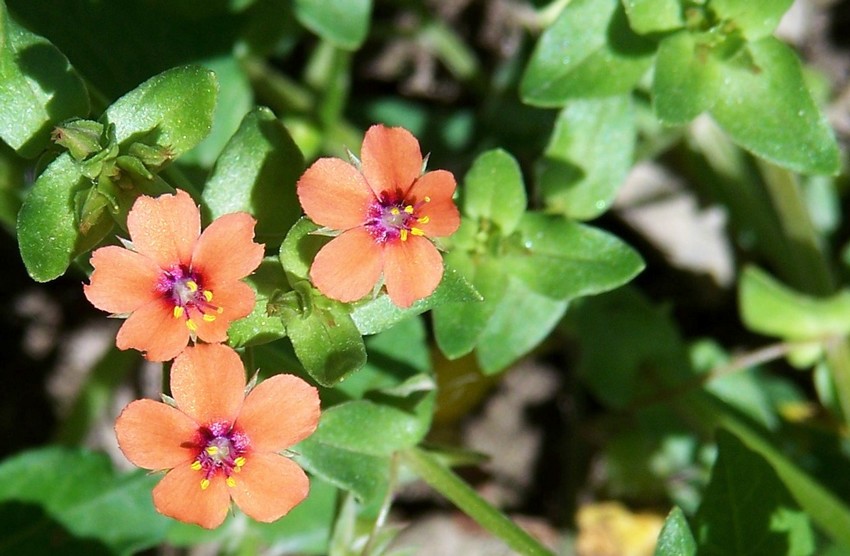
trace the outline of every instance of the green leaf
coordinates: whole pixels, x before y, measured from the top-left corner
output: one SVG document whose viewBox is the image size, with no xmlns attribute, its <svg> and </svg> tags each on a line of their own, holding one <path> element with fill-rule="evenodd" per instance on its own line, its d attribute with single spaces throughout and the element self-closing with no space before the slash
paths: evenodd
<svg viewBox="0 0 850 556">
<path fill-rule="evenodd" d="M 4 2 L 0 1 L 0 138 L 17 151 L 21 156 L 34 157 L 48 145 L 51 128 L 60 121 L 76 116 L 86 116 L 89 110 L 88 93 L 82 80 L 73 69 L 65 56 L 49 41 L 23 28 L 9 16 Z"/>
<path fill-rule="evenodd" d="M 538 168 L 538 182 L 541 194 L 548 209 L 573 218 L 584 220 L 595 218 L 608 209 L 632 165 L 636 138 L 635 116 L 630 96 L 614 96 L 607 98 L 570 101 L 560 113 L 542 162 Z"/>
<path fill-rule="evenodd" d="M 697 545 L 684 514 L 680 508 L 676 506 L 671 511 L 668 516 L 660 533 L 654 554 L 656 556 L 696 556 L 697 552 Z"/>
<path fill-rule="evenodd" d="M 651 396 L 657 392 L 660 384 L 669 388 L 692 377 L 688 355 L 679 332 L 669 315 L 655 307 L 634 288 L 627 286 L 600 296 L 585 299 L 575 305 L 570 314 L 574 317 L 581 354 L 578 371 L 582 381 L 593 394 L 606 404 L 617 409 L 625 408 L 635 400 Z M 658 382 L 648 383 L 644 378 L 647 369 L 651 369 Z"/>
<path fill-rule="evenodd" d="M 476 355 L 482 370 L 486 374 L 494 374 L 503 370 L 539 344 L 552 330 L 567 310 L 567 301 L 558 300 L 536 293 L 521 281 L 511 277 L 507 288 L 478 340 L 476 347 Z"/>
<path fill-rule="evenodd" d="M 276 248 L 301 215 L 300 207 L 295 191 L 295 185 L 304 168 L 303 156 L 283 125 L 269 109 L 260 107 L 245 116 L 238 130 L 224 148 L 203 191 L 203 197 L 213 219 L 230 212 L 243 211 L 250 213 L 257 219 L 256 232 L 257 240 L 266 244 L 270 248 Z"/>
<path fill-rule="evenodd" d="M 814 541 L 808 517 L 799 507 L 770 464 L 759 454 L 751 450 L 731 433 L 721 430 L 717 434 L 719 454 L 712 471 L 712 476 L 695 519 L 701 555 L 736 556 L 774 554 L 793 556 L 808 556 L 814 552 Z"/>
<path fill-rule="evenodd" d="M 329 387 L 336 385 L 350 373 L 362 367 L 366 361 L 366 353 L 362 338 L 345 305 L 314 296 L 312 310 L 307 313 L 286 312 L 283 316 L 283 322 L 298 359 L 311 376 L 321 385 Z"/>
<path fill-rule="evenodd" d="M 334 406 L 323 412 L 316 434 L 316 440 L 325 444 L 361 453 L 377 456 L 389 456 L 399 450 L 414 446 L 424 438 L 430 424 L 430 414 L 416 414 L 406 410 L 402 407 L 365 400 L 355 400 Z M 424 397 L 430 399 L 429 407 L 433 407 L 433 395 L 427 394 Z M 424 395 L 420 393 L 411 395 L 420 401 Z"/>
<path fill-rule="evenodd" d="M 760 0 L 756 2 L 745 0 L 710 0 L 710 6 L 718 19 L 731 22 L 748 40 L 752 41 L 772 35 L 786 11 L 790 8 L 794 0 Z"/>
<path fill-rule="evenodd" d="M 95 539 L 107 545 L 117 552 L 128 553 L 155 545 L 164 537 L 169 521 L 154 510 L 149 491 L 159 479 L 141 471 L 125 475 L 116 475 L 106 454 L 50 446 L 19 454 L 0 463 L 0 501 L 16 501 L 34 503 L 43 507 L 49 515 L 78 537 Z"/>
<path fill-rule="evenodd" d="M 713 107 L 722 90 L 719 62 L 708 45 L 699 43 L 698 36 L 686 31 L 682 31 L 664 38 L 660 43 L 656 59 L 652 89 L 652 104 L 656 115 L 662 122 L 672 125 L 678 125 L 687 123 L 703 112 Z"/>
<path fill-rule="evenodd" d="M 472 351 L 479 340 L 493 314 L 496 310 L 507 287 L 508 279 L 507 269 L 496 260 L 488 257 L 474 264 L 467 254 L 460 251 L 456 251 L 449 254 L 446 259 L 454 265 L 468 267 L 463 271 L 484 299 L 476 302 L 450 303 L 436 307 L 432 312 L 436 342 L 442 352 L 450 359 L 456 359 Z"/>
<path fill-rule="evenodd" d="M 218 91 L 218 83 L 212 71 L 199 66 L 182 66 L 164 72 L 151 78 L 120 98 L 106 110 L 102 119 L 107 124 L 114 124 L 117 141 L 122 144 L 139 141 L 169 148 L 175 157 L 194 147 L 210 132 Z"/>
<path fill-rule="evenodd" d="M 54 160 L 38 178 L 24 201 L 18 216 L 17 232 L 22 258 L 29 274 L 35 281 L 44 282 L 52 280 L 64 274 L 73 259 L 80 236 L 76 220 L 75 197 L 80 190 L 91 183 L 81 176 L 78 166 L 74 163 L 69 154 L 65 153 Z"/>
<path fill-rule="evenodd" d="M 295 14 L 300 23 L 324 39 L 343 49 L 356 50 L 365 39 L 368 32 L 372 4 L 371 0 L 294 0 Z"/>
<path fill-rule="evenodd" d="M 476 302 L 480 300 L 480 295 L 472 285 L 460 274 L 450 266 L 446 265 L 443 277 L 435 292 L 428 297 L 417 301 L 410 308 L 403 309 L 393 304 L 388 295 L 380 295 L 376 298 L 358 302 L 351 308 L 351 316 L 361 334 L 365 335 L 377 333 L 387 329 L 411 316 L 439 307 L 448 303 L 465 302 Z"/>
<path fill-rule="evenodd" d="M 181 157 L 181 164 L 199 166 L 205 169 L 212 167 L 226 145 L 237 131 L 244 118 L 254 107 L 254 97 L 250 82 L 242 66 L 242 59 L 229 52 L 222 55 L 200 61 L 200 65 L 212 70 L 216 77 L 219 88 L 218 97 L 214 111 L 211 132 L 196 146 Z"/>
<path fill-rule="evenodd" d="M 475 219 L 489 221 L 497 225 L 501 234 L 506 236 L 514 231 L 527 206 L 527 198 L 520 168 L 515 159 L 508 153 L 500 149 L 494 149 L 478 156 L 464 178 L 463 201 L 464 215 Z"/>
<path fill-rule="evenodd" d="M 559 217 L 535 213 L 526 213 L 523 218 L 515 238 L 506 255 L 501 259 L 513 275 L 521 279 L 533 290 L 542 295 L 559 300 L 568 300 L 579 296 L 590 295 L 613 289 L 629 281 L 643 269 L 644 264 L 640 256 L 631 248 L 614 236 L 606 232 Z"/>
<path fill-rule="evenodd" d="M 682 0 L 622 0 L 627 14 L 631 28 L 638 34 L 645 34 L 668 31 L 679 28 L 684 25 Z"/>
<path fill-rule="evenodd" d="M 338 487 L 351 492 L 365 503 L 376 501 L 383 497 L 387 490 L 390 471 L 390 458 L 366 454 L 326 444 L 316 439 L 314 435 L 291 448 L 297 454 L 294 459 L 309 472 Z"/>
<path fill-rule="evenodd" d="M 230 346 L 239 347 L 267 343 L 286 336 L 286 331 L 280 316 L 269 316 L 267 309 L 269 300 L 280 291 L 286 291 L 290 289 L 278 261 L 274 258 L 266 258 L 255 272 L 245 280 L 256 291 L 256 301 L 253 311 L 247 316 L 232 323 L 228 330 L 228 338 Z"/>
<path fill-rule="evenodd" d="M 320 227 L 307 218 L 302 216 L 292 227 L 281 244 L 279 254 L 280 262 L 291 285 L 301 281 L 309 281 L 309 269 L 316 254 L 323 245 L 327 242 L 327 238 L 320 235 L 313 235 Z"/>
<path fill-rule="evenodd" d="M 785 286 L 762 271 L 753 267 L 748 267 L 743 272 L 739 286 L 739 300 L 741 317 L 746 326 L 752 330 L 760 333 L 794 341 L 821 341 L 827 338 L 850 335 L 850 291 L 846 290 L 828 298 L 815 298 L 801 294 Z"/>
<path fill-rule="evenodd" d="M 749 44 L 738 55 L 720 65 L 723 82 L 723 90 L 711 112 L 718 123 L 739 145 L 759 156 L 786 168 L 803 173 L 836 174 L 840 166 L 838 149 L 830 127 L 814 102 L 804 82 L 799 61 L 791 48 L 771 36 Z"/>
<path fill-rule="evenodd" d="M 538 106 L 563 106 L 568 99 L 601 96 L 619 95 L 629 93 L 651 64 L 654 44 L 631 31 L 623 6 L 616 0 L 575 0 L 567 5 L 553 25 L 544 32 L 535 49 L 521 82 L 521 95 L 524 102 Z"/>
</svg>

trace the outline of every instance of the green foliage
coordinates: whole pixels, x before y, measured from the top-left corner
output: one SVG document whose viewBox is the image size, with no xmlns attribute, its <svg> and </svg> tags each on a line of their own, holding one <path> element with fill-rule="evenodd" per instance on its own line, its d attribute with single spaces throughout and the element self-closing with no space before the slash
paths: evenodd
<svg viewBox="0 0 850 556">
<path fill-rule="evenodd" d="M 680 508 L 674 507 L 671 511 L 666 520 L 658 539 L 658 544 L 655 552 L 655 556 L 696 556 L 697 552 L 697 546 L 690 528 L 684 515 Z"/>
<path fill-rule="evenodd" d="M 705 492 L 702 503 L 695 519 L 700 554 L 715 555 L 782 554 L 797 556 L 812 554 L 814 549 L 813 536 L 807 515 L 798 506 L 767 461 L 749 449 L 733 435 L 721 430 L 718 435 L 718 457 L 712 472 L 712 478 Z"/>
<path fill-rule="evenodd" d="M 0 2 L 0 81 L 3 85 L 0 90 L 0 138 L 24 157 L 34 157 L 44 148 L 53 125 L 65 119 L 75 116 L 85 116 L 89 109 L 88 94 L 80 77 L 70 65 L 66 57 L 50 42 L 20 26 L 9 14 L 4 2 Z"/>
<path fill-rule="evenodd" d="M 140 471 L 130 474 L 116 474 L 106 455 L 78 449 L 49 447 L 28 452 L 0 463 L 0 499 L 3 503 L 16 502 L 31 504 L 43 509 L 44 513 L 28 510 L 29 521 L 18 531 L 52 527 L 49 521 L 54 520 L 79 538 L 99 541 L 116 553 L 127 554 L 153 545 L 163 539 L 168 525 L 168 520 L 154 511 L 150 503 L 150 490 L 158 479 Z M 0 546 L 12 539 L 6 535 Z"/>
</svg>

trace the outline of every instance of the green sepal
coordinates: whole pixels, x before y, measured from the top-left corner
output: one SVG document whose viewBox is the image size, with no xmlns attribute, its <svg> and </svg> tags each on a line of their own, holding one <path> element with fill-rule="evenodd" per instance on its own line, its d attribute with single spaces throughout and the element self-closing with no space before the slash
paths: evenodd
<svg viewBox="0 0 850 556">
<path fill-rule="evenodd" d="M 79 161 L 83 160 L 92 154 L 101 150 L 101 141 L 104 131 L 103 124 L 90 120 L 79 119 L 62 123 L 54 128 L 50 136 L 53 142 L 67 149 L 75 160 Z"/>
</svg>

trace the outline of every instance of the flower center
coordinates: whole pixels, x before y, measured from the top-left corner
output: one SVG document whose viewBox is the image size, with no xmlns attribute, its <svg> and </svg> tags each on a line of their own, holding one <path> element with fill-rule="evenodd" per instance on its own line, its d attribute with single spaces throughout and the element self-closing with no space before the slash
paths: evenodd
<svg viewBox="0 0 850 556">
<path fill-rule="evenodd" d="M 200 275 L 184 266 L 180 265 L 172 268 L 161 275 L 157 288 L 173 305 L 173 315 L 175 319 L 184 318 L 188 329 L 194 333 L 197 329 L 197 324 L 193 318 L 200 318 L 208 323 L 214 321 L 217 315 L 223 312 L 222 308 L 212 303 L 213 291 L 203 288 L 203 281 Z"/>
<path fill-rule="evenodd" d="M 425 233 L 418 225 L 428 224 L 430 217 L 421 214 L 423 206 L 431 201 L 429 197 L 425 197 L 422 201 L 411 203 L 399 196 L 392 196 L 384 192 L 380 198 L 372 203 L 367 212 L 365 226 L 377 243 L 384 243 L 397 240 L 406 241 L 411 234 L 421 236 Z"/>
<path fill-rule="evenodd" d="M 205 427 L 201 427 L 199 431 L 201 438 L 199 453 L 191 465 L 192 470 L 201 471 L 203 476 L 200 482 L 201 489 L 206 490 L 210 484 L 210 479 L 218 473 L 224 474 L 226 484 L 230 487 L 235 486 L 236 482 L 233 474 L 238 473 L 247 461 L 244 456 L 250 443 L 249 438 L 243 433 L 233 429 L 229 423 L 223 422 L 217 422 Z"/>
</svg>

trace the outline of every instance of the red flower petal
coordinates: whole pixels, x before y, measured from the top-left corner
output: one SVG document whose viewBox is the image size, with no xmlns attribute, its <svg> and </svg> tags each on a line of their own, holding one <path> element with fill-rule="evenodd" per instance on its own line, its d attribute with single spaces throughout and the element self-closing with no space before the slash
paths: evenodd
<svg viewBox="0 0 850 556">
<path fill-rule="evenodd" d="M 145 352 L 145 357 L 152 361 L 166 361 L 174 358 L 185 348 L 189 340 L 189 332 L 186 327 L 184 319 L 174 319 L 172 305 L 164 300 L 160 299 L 144 305 L 135 311 L 124 323 L 117 333 L 116 343 L 119 349 L 125 350 L 130 348 Z"/>
<path fill-rule="evenodd" d="M 162 195 L 156 198 L 141 196 L 136 200 L 128 215 L 127 225 L 133 245 L 138 252 L 153 259 L 161 268 L 166 269 L 177 264 L 189 265 L 191 259 L 192 251 L 200 233 L 200 215 L 198 207 L 186 192 L 179 189 L 175 195 Z"/>
<path fill-rule="evenodd" d="M 438 237 L 450 235 L 456 231 L 460 224 L 460 214 L 452 198 L 456 185 L 454 177 L 450 172 L 443 170 L 436 170 L 425 174 L 417 180 L 408 194 L 408 202 L 413 204 L 424 201 L 427 196 L 431 200 L 426 203 L 417 212 L 418 217 L 428 216 L 429 220 L 427 224 L 418 224 L 428 237 Z"/>
<path fill-rule="evenodd" d="M 310 276 L 315 287 L 328 297 L 344 302 L 355 301 L 367 295 L 372 289 L 380 277 L 382 265 L 382 249 L 364 228 L 357 227 L 344 232 L 324 246 L 317 254 L 310 269 Z"/>
<path fill-rule="evenodd" d="M 324 158 L 317 161 L 307 169 L 298 181 L 297 192 L 301 206 L 308 217 L 318 224 L 337 230 L 346 230 L 364 224 L 369 204 L 376 199 L 362 174 L 345 161 L 333 158 Z"/>
<path fill-rule="evenodd" d="M 221 421 L 231 423 L 235 421 L 244 400 L 244 389 L 246 384 L 244 367 L 237 353 L 232 349 L 221 344 L 199 344 L 187 348 L 175 359 L 171 372 L 171 391 L 179 409 L 200 424 L 205 425 Z"/>
<path fill-rule="evenodd" d="M 184 464 L 189 465 L 197 454 L 196 440 L 198 425 L 182 412 L 163 403 L 147 399 L 131 402 L 121 413 L 115 423 L 115 430 L 120 449 L 131 462 L 140 467 L 153 470 L 168 469 Z"/>
<path fill-rule="evenodd" d="M 393 192 L 397 190 L 404 196 L 421 172 L 423 161 L 418 141 L 409 131 L 400 127 L 388 128 L 382 125 L 374 125 L 367 130 L 361 150 L 362 171 L 369 185 L 378 197 L 383 192 Z"/>
<path fill-rule="evenodd" d="M 226 341 L 228 328 L 233 321 L 244 317 L 252 312 L 255 302 L 255 292 L 247 283 L 235 281 L 217 286 L 213 291 L 212 303 L 223 310 L 221 314 L 210 313 L 216 316 L 215 320 L 211 322 L 205 321 L 198 311 L 192 311 L 192 317 L 197 326 L 197 336 L 206 342 L 213 343 Z"/>
<path fill-rule="evenodd" d="M 200 274 L 205 279 L 204 288 L 212 288 L 217 284 L 241 279 L 253 272 L 261 263 L 264 253 L 263 245 L 253 242 L 255 221 L 248 213 L 233 213 L 224 215 L 212 222 L 203 232 L 194 248 L 192 259 L 192 269 Z"/>
<path fill-rule="evenodd" d="M 393 303 L 402 308 L 408 307 L 418 300 L 428 296 L 434 291 L 442 278 L 443 270 L 443 261 L 438 251 L 430 241 L 420 236 L 409 236 L 407 241 L 400 241 L 388 246 L 384 252 L 384 277 L 387 291 Z"/>
<path fill-rule="evenodd" d="M 96 307 L 102 310 L 117 314 L 133 312 L 144 304 L 154 300 L 160 295 L 155 288 L 161 270 L 154 261 L 139 254 L 117 246 L 108 246 L 95 250 L 91 258 L 91 263 L 94 268 L 89 285 L 84 285 L 84 292 L 88 300 Z"/>
<path fill-rule="evenodd" d="M 265 522 L 275 521 L 287 513 L 304 499 L 309 492 L 309 481 L 303 470 L 291 460 L 277 454 L 261 452 L 254 452 L 246 457 L 246 462 L 239 473 L 234 474 L 235 486 L 230 487 L 230 493 L 234 501 L 244 513 L 258 521 Z"/>
<path fill-rule="evenodd" d="M 237 421 L 237 426 L 249 436 L 253 450 L 268 452 L 278 452 L 302 440 L 314 432 L 318 424 L 320 409 L 320 403 L 317 389 L 311 386 L 305 381 L 295 375 L 276 375 L 262 382 L 251 391 L 245 401 Z"/>
<path fill-rule="evenodd" d="M 156 509 L 162 514 L 184 522 L 196 524 L 208 529 L 218 527 L 226 518 L 230 504 L 230 496 L 222 474 L 217 474 L 211 478 L 208 488 L 202 490 L 200 483 L 203 478 L 203 474 L 190 468 L 189 463 L 176 467 L 168 472 L 153 490 L 153 499 Z"/>
</svg>

